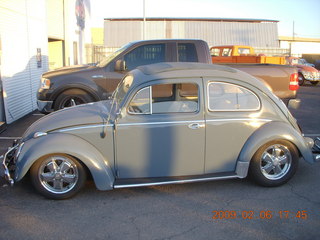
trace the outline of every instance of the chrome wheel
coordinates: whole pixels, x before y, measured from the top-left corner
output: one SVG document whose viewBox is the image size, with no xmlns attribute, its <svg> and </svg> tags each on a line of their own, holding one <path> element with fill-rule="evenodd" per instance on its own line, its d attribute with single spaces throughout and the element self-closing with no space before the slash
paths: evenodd
<svg viewBox="0 0 320 240">
<path fill-rule="evenodd" d="M 274 180 L 280 179 L 287 174 L 291 166 L 292 158 L 289 149 L 282 145 L 276 144 L 267 148 L 263 153 L 261 159 L 261 163 L 260 168 L 262 173 L 267 179 Z"/>
<path fill-rule="evenodd" d="M 78 169 L 76 165 L 72 160 L 65 156 L 54 155 L 49 157 L 43 161 L 39 168 L 38 175 L 40 183 L 46 190 L 52 193 L 57 194 L 62 194 L 66 193 L 70 191 L 74 188 L 77 183 L 79 176 Z"/>
<path fill-rule="evenodd" d="M 273 187 L 281 185 L 285 183 L 291 179 L 294 175 L 298 167 L 299 159 L 299 153 L 296 147 L 290 142 L 286 140 L 275 140 L 270 142 L 269 142 L 260 147 L 254 155 L 251 160 L 249 171 L 249 175 L 254 181 L 260 185 L 269 187 Z"/>
</svg>

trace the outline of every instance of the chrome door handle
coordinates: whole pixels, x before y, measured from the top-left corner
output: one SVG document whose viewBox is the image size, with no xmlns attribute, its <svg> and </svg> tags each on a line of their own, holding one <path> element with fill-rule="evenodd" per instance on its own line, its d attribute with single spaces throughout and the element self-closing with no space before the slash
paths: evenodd
<svg viewBox="0 0 320 240">
<path fill-rule="evenodd" d="M 187 126 L 191 129 L 195 129 L 193 130 L 205 127 L 205 124 L 193 123 L 192 123 Z"/>
<path fill-rule="evenodd" d="M 102 75 L 92 75 L 94 76 L 90 76 L 94 79 L 104 78 L 104 76 Z"/>
</svg>

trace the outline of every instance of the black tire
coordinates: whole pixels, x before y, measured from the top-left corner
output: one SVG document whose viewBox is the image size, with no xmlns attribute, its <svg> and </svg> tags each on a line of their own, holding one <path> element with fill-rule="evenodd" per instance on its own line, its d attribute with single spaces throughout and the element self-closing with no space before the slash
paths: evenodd
<svg viewBox="0 0 320 240">
<path fill-rule="evenodd" d="M 254 155 L 251 161 L 249 171 L 249 175 L 257 184 L 268 187 L 272 187 L 279 186 L 285 183 L 291 179 L 294 175 L 297 170 L 299 162 L 299 154 L 297 149 L 291 142 L 284 140 L 276 140 L 262 145 Z"/>
<path fill-rule="evenodd" d="M 304 78 L 303 74 L 299 73 L 298 76 L 298 82 L 299 86 L 303 86 L 305 82 L 305 78 Z"/>
<path fill-rule="evenodd" d="M 318 81 L 310 81 L 313 86 L 314 84 L 314 86 L 318 84 L 320 82 Z"/>
<path fill-rule="evenodd" d="M 73 106 L 73 100 L 76 105 L 77 105 L 93 102 L 94 100 L 88 93 L 83 90 L 79 89 L 70 89 L 61 93 L 56 99 L 54 103 L 54 110 L 56 111 L 64 108 Z"/>
<path fill-rule="evenodd" d="M 30 175 L 32 183 L 35 188 L 39 193 L 48 198 L 58 200 L 66 199 L 71 197 L 78 193 L 85 183 L 86 179 L 86 171 L 84 166 L 78 161 L 74 158 L 68 155 L 64 154 L 51 154 L 43 157 L 37 160 L 32 166 L 30 170 Z"/>
</svg>

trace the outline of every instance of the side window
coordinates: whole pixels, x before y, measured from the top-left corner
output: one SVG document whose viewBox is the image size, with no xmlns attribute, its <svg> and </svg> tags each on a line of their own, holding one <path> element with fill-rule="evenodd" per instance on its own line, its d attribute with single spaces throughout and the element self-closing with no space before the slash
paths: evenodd
<svg viewBox="0 0 320 240">
<path fill-rule="evenodd" d="M 208 84 L 209 108 L 210 111 L 255 111 L 260 109 L 260 102 L 258 97 L 251 91 L 243 87 L 237 85 L 226 83 L 216 82 L 212 82 Z"/>
<path fill-rule="evenodd" d="M 179 43 L 178 46 L 178 61 L 181 62 L 198 62 L 198 58 L 195 45 L 192 43 Z"/>
<path fill-rule="evenodd" d="M 131 101 L 129 107 L 129 111 L 130 113 L 141 114 L 149 114 L 151 113 L 151 109 L 150 102 L 151 90 L 150 92 L 151 87 L 147 87 L 138 91 L 134 97 Z"/>
<path fill-rule="evenodd" d="M 199 107 L 198 102 L 198 85 L 191 83 L 181 83 L 179 84 L 160 84 L 141 89 L 134 97 L 129 105 L 129 113 L 134 114 L 156 114 L 179 113 L 188 113 L 197 112 Z"/>
<path fill-rule="evenodd" d="M 230 48 L 224 48 L 222 51 L 222 56 L 231 56 L 232 49 Z"/>
<path fill-rule="evenodd" d="M 218 48 L 213 48 L 210 50 L 211 56 L 216 57 L 218 57 L 220 54 L 220 49 Z"/>
<path fill-rule="evenodd" d="M 124 56 L 124 59 L 126 63 L 127 68 L 129 71 L 139 66 L 151 64 L 161 62 L 165 62 L 165 44 L 148 44 L 150 45 L 146 45 L 138 47 L 133 50 Z"/>
</svg>

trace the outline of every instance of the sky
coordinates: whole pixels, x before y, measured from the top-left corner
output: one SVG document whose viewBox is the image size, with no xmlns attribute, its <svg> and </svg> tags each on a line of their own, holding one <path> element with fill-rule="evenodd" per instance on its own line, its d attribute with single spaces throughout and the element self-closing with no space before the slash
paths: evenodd
<svg viewBox="0 0 320 240">
<path fill-rule="evenodd" d="M 320 38 L 320 0 L 145 0 L 145 14 L 146 18 L 150 17 L 185 18 L 238 18 L 261 19 L 278 20 L 278 31 L 280 36 L 293 36 L 293 32 L 295 37 Z M 91 18 L 93 27 L 103 27 L 103 18 L 127 18 L 134 17 L 143 18 L 143 0 L 91 0 Z"/>
</svg>

